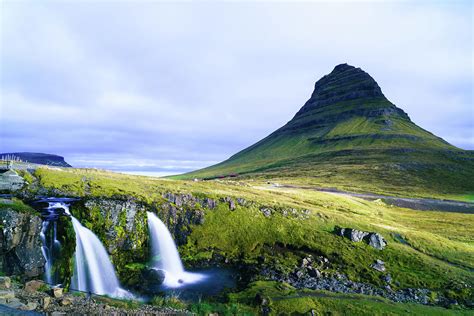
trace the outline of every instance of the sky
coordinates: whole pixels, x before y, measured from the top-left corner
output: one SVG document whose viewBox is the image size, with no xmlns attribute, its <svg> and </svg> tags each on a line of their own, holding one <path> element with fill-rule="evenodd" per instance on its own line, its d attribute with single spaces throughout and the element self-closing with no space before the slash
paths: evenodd
<svg viewBox="0 0 474 316">
<path fill-rule="evenodd" d="M 95 167 L 113 170 L 167 174 L 186 172 L 217 163 L 266 136 L 289 121 L 310 96 L 316 81 L 340 63 L 349 63 L 366 71 L 378 82 L 387 98 L 407 113 L 415 123 L 463 149 L 474 149 L 473 54 L 474 11 L 472 1 L 406 1 L 258 2 L 241 1 L 233 2 L 77 1 L 14 1 L 2 0 L 0 6 L 0 152 L 32 151 L 59 154 L 75 167 Z"/>
</svg>

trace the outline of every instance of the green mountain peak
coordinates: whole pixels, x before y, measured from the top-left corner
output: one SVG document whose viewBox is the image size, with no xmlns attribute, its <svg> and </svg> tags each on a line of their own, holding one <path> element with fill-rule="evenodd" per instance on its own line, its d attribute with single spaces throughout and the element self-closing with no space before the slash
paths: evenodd
<svg viewBox="0 0 474 316">
<path fill-rule="evenodd" d="M 303 178 L 321 183 L 323 174 L 327 185 L 348 184 L 348 178 L 368 183 L 381 182 L 380 185 L 392 185 L 396 187 L 407 185 L 405 180 L 411 177 L 420 188 L 423 184 L 436 190 L 445 189 L 449 190 L 467 186 L 463 191 L 474 191 L 474 180 L 464 181 L 466 175 L 474 179 L 474 157 L 472 152 L 459 149 L 413 123 L 407 114 L 388 100 L 375 80 L 363 70 L 347 64 L 340 64 L 316 82 L 310 98 L 289 122 L 257 143 L 241 151 L 219 164 L 181 176 L 181 178 L 211 178 L 230 175 L 249 176 L 260 176 L 280 178 Z M 460 187 L 457 182 L 463 182 Z"/>
</svg>

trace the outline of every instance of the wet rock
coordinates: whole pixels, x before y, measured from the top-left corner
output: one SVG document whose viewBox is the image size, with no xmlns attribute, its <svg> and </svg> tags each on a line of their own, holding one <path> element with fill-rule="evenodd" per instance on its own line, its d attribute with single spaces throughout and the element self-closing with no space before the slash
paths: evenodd
<svg viewBox="0 0 474 316">
<path fill-rule="evenodd" d="M 39 216 L 33 214 L 21 213 L 9 208 L 0 209 L 0 224 L 4 227 L 0 232 L 0 266 L 7 275 L 22 275 L 28 278 L 38 277 L 43 273 L 45 260 L 41 250 L 42 244 L 40 237 L 42 222 Z"/>
<path fill-rule="evenodd" d="M 64 297 L 61 301 L 60 305 L 61 304 L 63 306 L 67 306 L 73 304 L 74 302 L 73 298 L 69 297 Z"/>
<path fill-rule="evenodd" d="M 33 302 L 31 301 L 29 302 L 25 305 L 22 306 L 18 309 L 25 311 L 32 311 L 36 309 L 38 305 L 36 302 Z"/>
<path fill-rule="evenodd" d="M 0 299 L 7 300 L 11 299 L 15 297 L 15 293 L 12 291 L 0 291 Z"/>
<path fill-rule="evenodd" d="M 142 282 L 142 286 L 145 291 L 152 293 L 159 293 L 161 289 L 160 287 L 163 282 L 164 282 L 165 276 L 165 272 L 159 269 L 155 269 L 151 268 L 153 269 L 149 269 L 142 271 L 142 277 L 141 275 Z"/>
<path fill-rule="evenodd" d="M 11 308 L 18 309 L 24 308 L 26 306 L 19 300 L 21 299 L 15 298 L 11 298 L 13 299 L 8 299 L 6 305 L 7 306 Z"/>
<path fill-rule="evenodd" d="M 371 265 L 372 268 L 378 271 L 382 272 L 386 271 L 385 265 L 384 261 L 383 261 L 379 259 L 377 259 L 375 263 Z"/>
<path fill-rule="evenodd" d="M 63 288 L 57 287 L 56 287 L 51 290 L 53 297 L 57 298 L 61 298 L 63 295 Z"/>
<path fill-rule="evenodd" d="M 45 285 L 46 284 L 42 281 L 38 280 L 34 280 L 27 282 L 24 287 L 24 290 L 29 293 L 33 293 L 38 291 L 41 287 Z"/>
<path fill-rule="evenodd" d="M 43 310 L 45 310 L 50 306 L 51 302 L 51 297 L 47 296 L 48 297 L 43 297 L 41 301 Z"/>
<path fill-rule="evenodd" d="M 10 278 L 5 276 L 6 277 L 0 277 L 0 290 L 2 290 L 9 289 L 11 286 L 11 280 Z"/>
</svg>

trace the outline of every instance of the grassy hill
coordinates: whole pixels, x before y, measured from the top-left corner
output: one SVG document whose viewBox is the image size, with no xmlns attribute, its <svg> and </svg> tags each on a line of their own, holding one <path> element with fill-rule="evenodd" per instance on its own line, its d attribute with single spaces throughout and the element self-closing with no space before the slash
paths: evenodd
<svg viewBox="0 0 474 316">
<path fill-rule="evenodd" d="M 133 200 L 145 206 L 146 210 L 160 209 L 162 204 L 169 205 L 163 196 L 168 192 L 212 199 L 218 202 L 216 209 L 209 209 L 196 205 L 190 207 L 174 205 L 178 213 L 203 212 L 204 218 L 201 224 L 192 225 L 186 243 L 180 245 L 179 252 L 187 268 L 212 262 L 213 258 L 220 258 L 223 265 L 258 268 L 267 267 L 292 275 L 304 257 L 310 255 L 327 257 L 332 264 L 327 273 L 343 273 L 353 281 L 383 286 L 382 273 L 369 267 L 377 259 L 383 260 L 393 280 L 391 285 L 394 290 L 410 288 L 424 288 L 432 290 L 434 303 L 438 294 L 460 302 L 472 301 L 472 285 L 474 281 L 473 216 L 469 214 L 434 211 L 419 211 L 386 205 L 381 201 L 367 201 L 358 198 L 295 188 L 277 188 L 258 181 L 181 181 L 119 174 L 96 170 L 66 168 L 62 169 L 39 168 L 30 177 L 33 185 L 28 189 L 56 195 L 61 194 L 89 199 Z M 236 304 L 243 308 L 250 308 L 250 314 L 255 314 L 259 307 L 254 305 L 256 292 L 269 297 L 274 314 L 295 312 L 306 313 L 313 309 L 319 313 L 354 314 L 396 315 L 409 313 L 426 315 L 441 314 L 455 314 L 456 311 L 413 304 L 399 304 L 374 296 L 344 294 L 293 288 L 282 282 L 273 282 L 262 276 L 255 282 L 247 284 L 227 295 L 222 306 L 225 311 Z M 382 252 L 363 243 L 354 243 L 333 233 L 337 226 L 377 232 L 384 236 L 389 244 Z M 111 256 L 123 284 L 133 272 L 131 268 L 144 263 L 133 261 L 129 255 L 136 250 L 118 251 Z M 84 213 L 82 220 L 107 244 L 111 240 L 100 233 L 104 228 L 104 220 L 87 221 L 89 215 Z M 203 304 L 192 308 L 199 314 L 204 310 L 215 313 L 217 306 Z M 235 210 L 230 210 L 227 198 L 245 200 L 244 205 L 236 203 Z M 305 216 L 292 216 L 284 210 L 308 210 Z M 273 209 L 271 217 L 264 215 L 261 209 Z M 145 234 L 141 244 L 148 244 Z M 137 233 L 133 231 L 127 234 L 137 237 Z M 469 314 L 468 309 L 459 313 Z"/>
<path fill-rule="evenodd" d="M 212 178 L 233 175 L 241 177 L 259 177 L 279 179 L 289 182 L 300 182 L 324 186 L 332 186 L 346 189 L 381 192 L 394 194 L 431 195 L 469 194 L 474 192 L 474 153 L 457 148 L 413 123 L 405 112 L 390 102 L 383 94 L 375 80 L 361 69 L 345 64 L 335 66 L 333 71 L 316 82 L 312 96 L 288 123 L 262 140 L 234 155 L 222 163 L 200 170 L 175 177 L 179 179 L 200 178 Z"/>
</svg>

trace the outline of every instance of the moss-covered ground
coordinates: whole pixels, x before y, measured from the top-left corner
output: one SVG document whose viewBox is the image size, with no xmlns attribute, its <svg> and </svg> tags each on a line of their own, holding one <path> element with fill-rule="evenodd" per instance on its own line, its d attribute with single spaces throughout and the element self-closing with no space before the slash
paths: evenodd
<svg viewBox="0 0 474 316">
<path fill-rule="evenodd" d="M 242 198 L 250 202 L 244 206 L 238 205 L 232 212 L 226 203 L 221 203 L 213 210 L 206 209 L 204 224 L 192 226 L 192 232 L 179 250 L 186 265 L 209 259 L 218 253 L 231 262 L 241 262 L 257 266 L 263 256 L 265 262 L 291 271 L 306 254 L 324 255 L 333 263 L 332 269 L 345 273 L 351 280 L 381 285 L 381 273 L 368 267 L 377 259 L 383 260 L 394 281 L 393 288 L 427 288 L 462 302 L 472 300 L 472 287 L 474 280 L 474 220 L 473 214 L 451 213 L 436 211 L 418 211 L 389 206 L 379 201 L 371 202 L 357 198 L 307 190 L 269 187 L 263 179 L 239 181 L 186 181 L 134 176 L 87 169 L 53 169 L 43 168 L 36 171 L 35 176 L 39 181 L 40 186 L 56 194 L 62 191 L 64 195 L 81 196 L 112 197 L 132 196 L 146 205 L 163 202 L 163 192 L 188 193 L 201 197 L 208 197 L 218 200 L 223 197 Z M 396 304 L 380 299 L 374 300 L 369 297 L 350 297 L 346 299 L 337 299 L 337 294 L 310 295 L 272 299 L 273 310 L 285 313 L 292 309 L 302 313 L 314 309 L 323 313 L 329 310 L 342 314 L 347 310 L 354 314 L 364 314 L 365 307 L 380 315 L 401 314 L 407 310 L 417 314 L 443 314 L 446 310 L 407 304 Z M 366 243 L 354 243 L 333 233 L 336 226 L 347 227 L 383 234 L 389 245 L 382 251 L 369 247 Z M 282 210 L 295 209 L 298 214 L 306 214 L 305 210 L 309 211 L 307 216 L 286 216 Z M 240 301 L 241 296 L 232 296 L 228 307 L 247 303 Z M 261 210 L 265 207 L 274 210 L 272 216 L 266 217 Z M 135 267 L 136 262 L 122 262 L 129 267 Z M 195 305 L 195 309 L 205 309 L 204 305 Z M 286 296 L 284 292 L 274 296 Z"/>
</svg>

